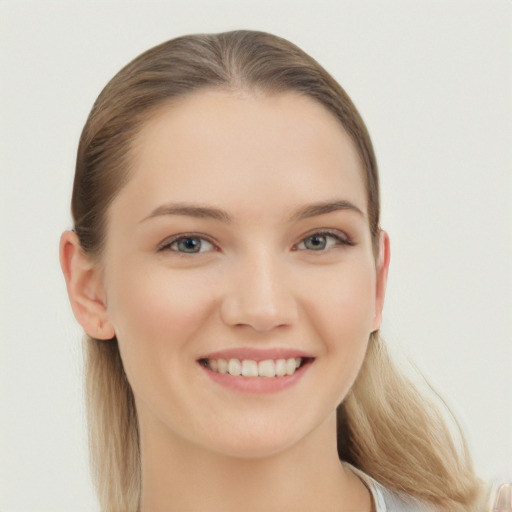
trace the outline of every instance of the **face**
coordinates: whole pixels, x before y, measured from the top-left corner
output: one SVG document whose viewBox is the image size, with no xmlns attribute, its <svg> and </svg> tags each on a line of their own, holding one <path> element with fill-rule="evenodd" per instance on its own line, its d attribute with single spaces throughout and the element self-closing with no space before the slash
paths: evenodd
<svg viewBox="0 0 512 512">
<path fill-rule="evenodd" d="M 372 254 L 363 172 L 356 150 L 336 118 L 313 100 L 291 93 L 269 96 L 203 90 L 162 109 L 141 130 L 133 147 L 131 178 L 109 209 L 107 239 L 102 264 L 103 287 L 108 317 L 117 335 L 126 372 L 134 393 L 142 432 L 158 432 L 172 441 L 225 454 L 251 457 L 274 453 L 300 442 L 332 416 L 352 384 L 362 364 L 370 333 L 379 327 L 384 281 Z"/>
</svg>

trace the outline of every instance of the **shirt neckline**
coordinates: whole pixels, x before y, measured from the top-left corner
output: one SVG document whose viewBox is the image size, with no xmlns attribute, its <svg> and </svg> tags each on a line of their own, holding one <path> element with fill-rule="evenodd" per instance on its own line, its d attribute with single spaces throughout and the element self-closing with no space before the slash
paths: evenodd
<svg viewBox="0 0 512 512">
<path fill-rule="evenodd" d="M 384 498 L 380 489 L 379 490 L 380 485 L 371 477 L 349 463 L 342 460 L 343 465 L 357 476 L 369 491 L 371 495 L 372 501 L 372 512 L 388 512 L 386 504 Z"/>
</svg>

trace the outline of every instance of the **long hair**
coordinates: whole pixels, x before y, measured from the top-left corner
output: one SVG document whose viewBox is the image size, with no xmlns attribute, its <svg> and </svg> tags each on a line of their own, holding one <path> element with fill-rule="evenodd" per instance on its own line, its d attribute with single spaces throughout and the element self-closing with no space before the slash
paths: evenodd
<svg viewBox="0 0 512 512">
<path fill-rule="evenodd" d="M 82 249 L 93 259 L 100 258 L 104 242 L 108 207 L 130 177 L 130 160 L 133 138 L 155 111 L 165 103 L 202 89 L 215 88 L 230 91 L 258 91 L 269 95 L 290 91 L 310 97 L 325 106 L 339 121 L 354 143 L 364 168 L 364 180 L 367 196 L 369 226 L 372 237 L 374 254 L 378 255 L 380 206 L 377 165 L 371 141 L 363 120 L 345 91 L 316 61 L 290 42 L 267 33 L 251 31 L 235 31 L 218 34 L 205 34 L 179 37 L 148 50 L 123 68 L 106 86 L 97 99 L 84 127 L 79 144 L 72 200 L 72 214 Z M 370 336 L 365 362 L 353 387 L 338 409 L 338 450 L 341 457 L 389 487 L 427 501 L 443 510 L 458 511 L 480 510 L 477 505 L 480 490 L 463 437 L 456 443 L 437 406 L 393 365 L 377 332 Z M 133 394 L 125 374 L 116 339 L 103 341 L 85 337 L 86 393 L 92 471 L 101 508 L 105 512 L 135 512 L 138 508 L 141 489 L 141 468 L 138 426 Z"/>
</svg>

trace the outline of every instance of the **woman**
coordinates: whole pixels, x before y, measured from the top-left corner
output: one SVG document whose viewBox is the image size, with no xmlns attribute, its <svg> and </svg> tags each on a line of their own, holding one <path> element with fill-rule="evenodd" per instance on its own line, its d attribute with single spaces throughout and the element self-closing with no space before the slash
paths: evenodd
<svg viewBox="0 0 512 512">
<path fill-rule="evenodd" d="M 260 32 L 239 31 L 221 34 L 180 37 L 145 52 L 117 74 L 98 97 L 83 131 L 79 146 L 72 204 L 75 229 L 61 236 L 61 261 L 73 310 L 86 334 L 86 375 L 92 463 L 102 511 L 161 511 L 301 510 L 308 511 L 481 510 L 481 485 L 474 475 L 464 441 L 459 451 L 439 411 L 394 368 L 378 335 L 389 263 L 389 237 L 380 227 L 377 165 L 366 127 L 346 93 L 315 61 L 288 41 Z"/>
</svg>

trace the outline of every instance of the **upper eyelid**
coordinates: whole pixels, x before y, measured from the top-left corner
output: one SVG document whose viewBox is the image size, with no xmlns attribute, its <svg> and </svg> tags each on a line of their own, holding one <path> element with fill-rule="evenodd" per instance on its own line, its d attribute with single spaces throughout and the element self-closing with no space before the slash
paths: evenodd
<svg viewBox="0 0 512 512">
<path fill-rule="evenodd" d="M 333 228 L 319 228 L 314 230 L 313 230 L 306 234 L 301 236 L 300 240 L 296 245 L 304 240 L 313 236 L 331 236 L 335 238 L 343 239 L 348 243 L 353 243 L 353 238 L 345 232 L 341 230 Z"/>
</svg>

